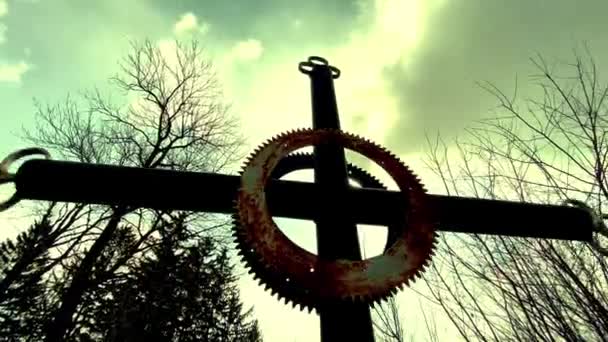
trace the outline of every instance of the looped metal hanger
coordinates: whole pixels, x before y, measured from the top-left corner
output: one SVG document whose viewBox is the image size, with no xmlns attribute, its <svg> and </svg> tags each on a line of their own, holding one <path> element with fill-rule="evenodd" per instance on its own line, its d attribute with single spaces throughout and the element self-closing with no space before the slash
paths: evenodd
<svg viewBox="0 0 608 342">
<path fill-rule="evenodd" d="M 51 159 L 50 153 L 46 150 L 42 148 L 33 147 L 35 148 L 30 148 L 22 149 L 12 153 L 5 158 L 0 162 L 0 185 L 10 183 L 15 183 L 16 179 L 16 174 L 9 172 L 9 167 L 14 163 L 20 159 L 34 155 L 43 155 L 47 159 Z M 4 201 L 0 201 L 0 212 L 8 209 L 18 203 L 20 199 L 15 192 L 8 200 Z"/>
<path fill-rule="evenodd" d="M 321 57 L 315 56 L 310 56 L 306 62 L 300 62 L 298 67 L 299 71 L 305 74 L 310 74 L 312 71 L 315 65 L 328 67 L 331 71 L 332 79 L 338 79 L 341 73 L 339 69 L 333 66 L 329 65 L 329 62 L 325 59 Z"/>
</svg>

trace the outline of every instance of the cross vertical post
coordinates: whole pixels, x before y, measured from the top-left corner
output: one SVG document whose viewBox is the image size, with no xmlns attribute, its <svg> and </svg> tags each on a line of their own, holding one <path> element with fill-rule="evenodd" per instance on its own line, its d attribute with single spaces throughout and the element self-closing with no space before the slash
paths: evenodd
<svg viewBox="0 0 608 342">
<path fill-rule="evenodd" d="M 334 260 L 338 259 L 361 260 L 356 223 L 342 209 L 346 204 L 344 198 L 345 190 L 349 187 L 344 149 L 331 141 L 314 146 L 314 180 L 320 189 L 319 198 L 321 211 L 315 219 L 317 243 L 318 258 Z M 343 302 L 319 303 L 321 341 L 374 341 L 373 329 L 370 310 L 367 303 Z M 338 78 L 340 73 L 338 69 L 329 65 L 327 61 L 319 57 L 310 57 L 308 62 L 300 63 L 300 71 L 310 76 L 312 108 L 313 129 L 340 129 L 340 124 L 333 79 Z"/>
</svg>

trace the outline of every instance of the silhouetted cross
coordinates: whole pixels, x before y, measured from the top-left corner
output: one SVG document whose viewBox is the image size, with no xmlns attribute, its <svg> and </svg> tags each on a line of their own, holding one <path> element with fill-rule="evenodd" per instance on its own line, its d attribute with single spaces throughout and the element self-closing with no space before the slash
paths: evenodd
<svg viewBox="0 0 608 342">
<path fill-rule="evenodd" d="M 41 153 L 40 149 L 27 149 L 12 155 L 0 165 L 0 183 L 15 182 L 16 193 L 6 206 L 0 206 L 0 210 L 6 209 L 21 199 L 100 204 L 134 208 L 139 207 L 173 210 L 226 213 L 233 213 L 235 196 L 240 184 L 240 177 L 232 175 L 139 168 L 38 159 L 31 159 L 24 162 L 15 174 L 8 174 L 8 165 L 15 160 L 31 153 Z M 361 260 L 355 224 L 388 225 L 397 219 L 404 205 L 400 192 L 376 189 L 348 187 L 344 149 L 334 144 L 315 145 L 314 158 L 315 184 L 305 182 L 270 180 L 265 189 L 268 205 L 273 216 L 312 220 L 316 222 L 318 254 L 319 258 Z M 594 218 L 588 211 L 577 207 L 546 205 L 438 195 L 428 195 L 428 200 L 435 212 L 438 230 L 455 232 L 555 239 L 591 241 Z M 334 304 L 320 308 L 321 332 L 322 341 L 374 341 L 370 311 L 367 303 Z M 308 61 L 300 63 L 299 70 L 311 77 L 313 129 L 340 129 L 333 79 L 339 78 L 340 71 L 319 57 L 310 57 Z M 349 209 L 349 220 L 326 209 L 330 197 Z M 345 190 L 339 198 L 331 191 L 343 185 Z M 184 195 L 184 189 L 189 189 L 194 200 Z M 327 200 L 320 201 L 318 195 Z"/>
</svg>

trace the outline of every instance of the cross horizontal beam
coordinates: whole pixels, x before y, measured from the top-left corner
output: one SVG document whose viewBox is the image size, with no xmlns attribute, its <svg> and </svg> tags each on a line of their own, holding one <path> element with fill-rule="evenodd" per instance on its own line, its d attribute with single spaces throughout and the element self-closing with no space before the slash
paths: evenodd
<svg viewBox="0 0 608 342">
<path fill-rule="evenodd" d="M 232 175 L 152 169 L 38 159 L 32 159 L 22 163 L 17 172 L 15 182 L 17 196 L 21 199 L 114 205 L 202 212 L 233 213 L 235 195 L 240 183 L 240 177 Z M 429 194 L 429 201 L 437 216 L 439 231 L 567 240 L 592 241 L 592 216 L 586 211 L 577 207 L 525 203 Z M 405 201 L 400 192 L 363 188 L 348 189 L 344 205 L 357 223 L 362 224 L 387 226 L 403 213 Z M 266 195 L 270 212 L 273 216 L 278 217 L 312 220 L 320 209 L 316 202 L 317 186 L 313 183 L 277 180 L 272 179 L 266 186 Z"/>
</svg>

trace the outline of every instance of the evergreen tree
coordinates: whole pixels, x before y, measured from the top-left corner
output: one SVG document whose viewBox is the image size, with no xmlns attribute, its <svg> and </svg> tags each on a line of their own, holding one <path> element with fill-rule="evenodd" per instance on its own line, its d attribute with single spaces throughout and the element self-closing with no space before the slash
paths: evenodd
<svg viewBox="0 0 608 342">
<path fill-rule="evenodd" d="M 261 335 L 256 320 L 250 321 L 251 310 L 244 311 L 239 295 L 233 270 L 226 248 L 220 246 L 210 237 L 192 237 L 183 218 L 160 226 L 156 242 L 149 252 L 137 262 L 128 266 L 129 270 L 124 276 L 114 278 L 112 282 L 99 283 L 111 285 L 99 287 L 94 296 L 87 296 L 89 303 L 96 303 L 94 310 L 81 310 L 91 312 L 93 324 L 87 338 L 94 340 L 115 341 L 135 341 L 150 340 L 173 341 L 261 341 Z"/>
<path fill-rule="evenodd" d="M 9 341 L 24 340 L 40 340 L 42 336 L 42 330 L 45 320 L 49 299 L 46 295 L 46 290 L 42 276 L 47 270 L 50 263 L 48 250 L 50 241 L 49 236 L 52 227 L 46 216 L 38 222 L 34 223 L 30 229 L 18 235 L 15 240 L 8 239 L 0 244 L 0 339 Z"/>
</svg>

